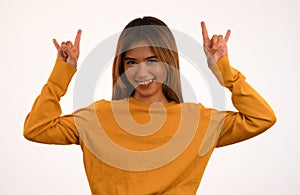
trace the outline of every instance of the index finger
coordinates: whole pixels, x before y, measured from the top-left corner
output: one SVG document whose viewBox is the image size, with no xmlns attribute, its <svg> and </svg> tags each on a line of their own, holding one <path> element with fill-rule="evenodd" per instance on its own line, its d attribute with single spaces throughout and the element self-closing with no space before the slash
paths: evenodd
<svg viewBox="0 0 300 195">
<path fill-rule="evenodd" d="M 206 27 L 205 22 L 202 21 L 201 23 L 202 33 L 204 43 L 208 41 L 210 41 L 208 34 L 207 28 Z"/>
<path fill-rule="evenodd" d="M 80 28 L 77 32 L 77 34 L 74 42 L 74 46 L 75 48 L 79 48 L 80 40 L 82 31 Z"/>
</svg>

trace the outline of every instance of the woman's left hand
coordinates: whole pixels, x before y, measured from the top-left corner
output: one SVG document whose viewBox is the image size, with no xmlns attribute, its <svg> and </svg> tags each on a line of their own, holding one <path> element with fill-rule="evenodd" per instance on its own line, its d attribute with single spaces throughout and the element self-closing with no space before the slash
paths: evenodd
<svg viewBox="0 0 300 195">
<path fill-rule="evenodd" d="M 231 31 L 229 30 L 228 29 L 224 38 L 223 35 L 213 35 L 211 39 L 209 38 L 208 33 L 206 26 L 204 22 L 201 22 L 202 33 L 203 39 L 203 43 L 204 51 L 207 57 L 208 65 L 211 66 L 215 64 L 219 59 L 228 53 L 227 44 L 228 41 L 230 36 Z"/>
</svg>

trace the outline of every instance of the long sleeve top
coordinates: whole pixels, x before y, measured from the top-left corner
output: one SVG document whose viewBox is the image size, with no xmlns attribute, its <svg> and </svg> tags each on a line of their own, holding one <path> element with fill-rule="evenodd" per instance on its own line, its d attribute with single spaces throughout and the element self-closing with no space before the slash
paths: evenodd
<svg viewBox="0 0 300 195">
<path fill-rule="evenodd" d="M 271 127 L 275 123 L 276 119 L 273 111 L 264 99 L 245 81 L 245 77 L 238 71 L 231 67 L 226 54 L 211 69 L 222 85 L 229 89 L 232 93 L 232 103 L 239 112 L 229 111 L 221 111 L 205 107 L 199 103 L 182 103 L 170 102 L 166 104 L 155 103 L 147 104 L 139 101 L 132 97 L 126 99 L 109 101 L 99 100 L 84 108 L 77 110 L 72 114 L 61 116 L 60 98 L 66 93 L 69 83 L 76 69 L 58 59 L 47 83 L 41 91 L 25 121 L 24 128 L 24 137 L 31 141 L 49 144 L 77 144 L 81 146 L 86 173 L 92 194 L 122 194 L 135 195 L 148 194 L 195 195 L 209 159 L 215 148 L 243 141 L 259 134 Z"/>
</svg>

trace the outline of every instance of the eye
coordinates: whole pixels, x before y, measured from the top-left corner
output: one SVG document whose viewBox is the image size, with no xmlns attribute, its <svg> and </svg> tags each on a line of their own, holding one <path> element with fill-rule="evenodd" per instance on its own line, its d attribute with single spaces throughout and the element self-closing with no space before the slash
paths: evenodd
<svg viewBox="0 0 300 195">
<path fill-rule="evenodd" d="M 129 61 L 126 61 L 125 65 L 130 66 L 128 67 L 132 67 L 132 66 L 137 64 L 136 61 L 131 60 L 127 60 Z"/>
<path fill-rule="evenodd" d="M 131 60 L 127 61 L 127 64 L 136 64 L 136 62 Z"/>
<path fill-rule="evenodd" d="M 152 64 L 157 62 L 157 60 L 153 59 L 152 60 L 148 60 L 148 64 Z"/>
</svg>

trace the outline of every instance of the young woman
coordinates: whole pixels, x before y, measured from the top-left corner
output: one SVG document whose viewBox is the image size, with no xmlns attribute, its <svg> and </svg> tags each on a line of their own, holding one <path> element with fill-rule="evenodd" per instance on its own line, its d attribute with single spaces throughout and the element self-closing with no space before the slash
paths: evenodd
<svg viewBox="0 0 300 195">
<path fill-rule="evenodd" d="M 227 51 L 227 42 L 230 36 L 230 29 L 225 36 L 215 35 L 209 38 L 205 23 L 201 23 L 205 51 L 209 67 L 217 77 L 220 83 L 232 92 L 232 101 L 238 112 L 209 109 L 198 103 L 184 103 L 181 90 L 178 55 L 175 40 L 167 25 L 153 17 L 145 17 L 133 20 L 125 28 L 120 35 L 113 64 L 113 92 L 111 101 L 101 100 L 96 102 L 85 108 L 80 109 L 69 115 L 61 116 L 60 99 L 66 92 L 69 83 L 76 70 L 80 42 L 81 30 L 78 31 L 74 44 L 70 41 L 64 42 L 59 45 L 54 38 L 54 44 L 58 52 L 55 66 L 47 83 L 43 88 L 26 119 L 24 127 L 24 136 L 29 140 L 42 143 L 53 144 L 79 144 L 83 152 L 85 168 L 92 194 L 191 194 L 195 194 L 211 154 L 215 148 L 239 142 L 260 134 L 275 124 L 276 118 L 271 108 L 257 92 L 245 81 L 245 77 L 238 71 L 230 66 Z"/>
</svg>

